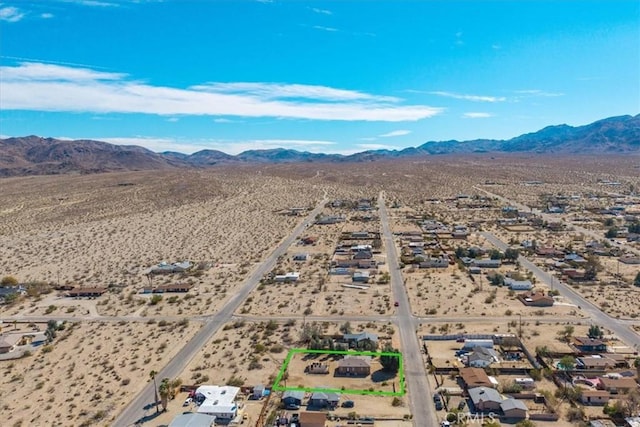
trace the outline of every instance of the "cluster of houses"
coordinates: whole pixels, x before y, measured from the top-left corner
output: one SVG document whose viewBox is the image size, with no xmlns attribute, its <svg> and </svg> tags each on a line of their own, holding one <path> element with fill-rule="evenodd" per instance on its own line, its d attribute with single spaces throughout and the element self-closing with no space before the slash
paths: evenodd
<svg viewBox="0 0 640 427">
<path fill-rule="evenodd" d="M 443 251 L 440 243 L 437 239 L 431 238 L 425 241 L 422 232 L 405 232 L 400 235 L 401 243 L 401 261 L 406 265 L 412 265 L 418 268 L 447 268 L 451 263 L 449 256 Z"/>
<path fill-rule="evenodd" d="M 329 270 L 329 275 L 344 275 L 351 276 L 352 282 L 363 283 L 368 283 L 372 276 L 377 273 L 378 263 L 375 257 L 375 251 L 373 247 L 373 241 L 379 240 L 380 236 L 378 232 L 360 231 L 343 234 L 334 251 Z"/>
</svg>

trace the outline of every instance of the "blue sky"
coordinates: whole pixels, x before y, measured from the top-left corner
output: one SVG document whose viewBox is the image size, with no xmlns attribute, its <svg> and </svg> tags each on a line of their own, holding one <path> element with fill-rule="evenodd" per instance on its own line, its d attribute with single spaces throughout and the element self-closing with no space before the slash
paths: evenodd
<svg viewBox="0 0 640 427">
<path fill-rule="evenodd" d="M 172 150 L 190 153 L 208 147 L 234 154 L 249 149 L 283 147 L 316 152 L 346 153 L 379 148 L 399 149 L 433 140 L 490 138 L 505 139 L 555 124 L 583 125 L 605 117 L 640 113 L 640 4 L 637 0 L 473 1 L 440 0 L 426 1 L 294 1 L 86 0 L 0 1 L 0 135 L 98 139 L 116 143 L 141 145 L 156 151 Z"/>
</svg>

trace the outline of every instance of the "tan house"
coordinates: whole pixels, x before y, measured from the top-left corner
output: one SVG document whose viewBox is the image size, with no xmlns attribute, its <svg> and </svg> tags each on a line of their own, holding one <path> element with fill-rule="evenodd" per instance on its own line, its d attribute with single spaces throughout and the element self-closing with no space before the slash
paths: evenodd
<svg viewBox="0 0 640 427">
<path fill-rule="evenodd" d="M 338 366 L 335 371 L 335 374 L 339 376 L 366 376 L 370 375 L 371 369 L 371 357 L 367 356 L 347 356 L 338 362 Z"/>
<path fill-rule="evenodd" d="M 2 334 L 0 337 L 0 354 L 12 352 L 21 340 L 23 336 L 20 334 Z"/>
<path fill-rule="evenodd" d="M 637 382 L 632 378 L 607 378 L 603 377 L 598 385 L 598 389 L 605 390 L 613 394 L 623 393 L 627 393 L 631 390 L 639 388 Z"/>
<path fill-rule="evenodd" d="M 554 302 L 553 298 L 545 294 L 541 291 L 530 291 L 518 295 L 517 297 L 523 304 L 527 306 L 540 307 L 548 307 L 553 306 Z"/>
<path fill-rule="evenodd" d="M 607 404 L 610 399 L 610 393 L 605 390 L 583 390 L 580 397 L 581 402 L 585 405 L 603 405 Z"/>
<path fill-rule="evenodd" d="M 493 388 L 494 386 L 490 379 L 484 370 L 480 368 L 468 367 L 459 369 L 459 374 L 466 388 L 469 389 L 477 387 L 482 387 Z"/>
</svg>

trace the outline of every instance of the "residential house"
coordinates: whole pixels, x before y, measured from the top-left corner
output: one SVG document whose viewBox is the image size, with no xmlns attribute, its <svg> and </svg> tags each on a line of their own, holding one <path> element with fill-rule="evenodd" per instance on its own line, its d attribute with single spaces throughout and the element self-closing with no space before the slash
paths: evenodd
<svg viewBox="0 0 640 427">
<path fill-rule="evenodd" d="M 467 350 L 472 350 L 477 347 L 491 348 L 492 349 L 494 345 L 494 343 L 493 339 L 465 339 L 464 342 L 462 349 Z"/>
<path fill-rule="evenodd" d="M 176 416 L 167 427 L 211 427 L 215 425 L 216 416 L 211 415 L 188 412 L 186 412 Z"/>
<path fill-rule="evenodd" d="M 576 350 L 582 353 L 590 353 L 607 352 L 607 348 L 606 343 L 598 339 L 594 339 L 586 337 L 573 337 L 573 341 L 572 343 Z"/>
<path fill-rule="evenodd" d="M 301 254 L 294 254 L 292 260 L 296 262 L 300 262 L 307 261 L 309 258 L 309 254 L 307 253 L 303 253 Z"/>
<path fill-rule="evenodd" d="M 167 274 L 183 272 L 188 270 L 194 265 L 188 261 L 183 261 L 170 264 L 166 262 L 162 262 L 150 268 L 147 272 L 147 274 Z"/>
<path fill-rule="evenodd" d="M 604 405 L 608 403 L 611 397 L 609 392 L 605 390 L 593 390 L 582 390 L 580 397 L 581 402 L 585 405 Z"/>
<path fill-rule="evenodd" d="M 4 303 L 7 300 L 20 296 L 26 295 L 26 290 L 23 286 L 20 285 L 16 286 L 10 286 L 0 287 L 0 304 Z"/>
<path fill-rule="evenodd" d="M 368 348 L 377 347 L 378 341 L 378 337 L 376 334 L 364 331 L 366 332 L 362 332 L 353 334 L 343 334 L 342 340 L 348 344 L 350 348 L 359 348 L 365 346 L 365 344 L 369 344 Z"/>
<path fill-rule="evenodd" d="M 429 257 L 419 262 L 419 268 L 447 268 L 449 265 L 449 258 L 446 256 L 442 256 L 440 257 Z"/>
<path fill-rule="evenodd" d="M 325 427 L 326 421 L 326 414 L 322 412 L 300 412 L 299 422 L 301 427 Z"/>
<path fill-rule="evenodd" d="M 364 260 L 342 259 L 337 259 L 332 261 L 332 267 L 337 268 L 346 268 L 375 269 L 377 268 L 377 262 L 373 259 Z"/>
<path fill-rule="evenodd" d="M 143 287 L 143 293 L 166 293 L 183 292 L 187 292 L 194 286 L 191 284 L 186 283 L 182 284 L 174 284 L 162 285 L 155 287 Z"/>
<path fill-rule="evenodd" d="M 502 265 L 502 261 L 499 259 L 474 259 L 471 263 L 472 266 L 483 268 L 498 268 Z"/>
<path fill-rule="evenodd" d="M 370 375 L 371 371 L 371 356 L 347 356 L 339 361 L 335 373 L 338 376 L 366 376 Z"/>
<path fill-rule="evenodd" d="M 302 404 L 305 394 L 305 392 L 301 390 L 288 390 L 283 393 L 281 400 L 285 408 L 290 409 L 298 409 Z"/>
<path fill-rule="evenodd" d="M 576 369 L 593 370 L 608 370 L 613 368 L 616 364 L 614 360 L 599 356 L 592 356 L 588 357 L 578 357 L 576 360 Z"/>
<path fill-rule="evenodd" d="M 197 410 L 198 413 L 213 415 L 217 418 L 229 420 L 236 418 L 238 407 L 236 398 L 240 390 L 240 387 L 228 386 L 203 385 L 197 388 L 195 392 L 195 400 L 200 403 Z"/>
<path fill-rule="evenodd" d="M 107 292 L 107 288 L 103 287 L 87 287 L 85 288 L 75 288 L 71 290 L 67 291 L 67 296 L 72 297 L 98 297 L 102 295 Z"/>
<path fill-rule="evenodd" d="M 631 390 L 639 388 L 634 378 L 611 378 L 603 377 L 598 384 L 598 389 L 605 390 L 613 394 L 627 393 Z"/>
<path fill-rule="evenodd" d="M 580 264 L 586 264 L 587 260 L 581 256 L 575 253 L 571 253 L 564 256 L 564 261 L 569 263 Z"/>
<path fill-rule="evenodd" d="M 312 374 L 328 374 L 329 372 L 329 368 L 327 364 L 319 362 L 314 362 L 307 366 L 306 371 L 307 373 Z"/>
<path fill-rule="evenodd" d="M 354 272 L 352 276 L 352 282 L 368 283 L 370 278 L 370 274 L 369 271 L 364 270 L 366 271 L 358 271 Z"/>
<path fill-rule="evenodd" d="M 504 399 L 502 397 L 499 392 L 492 388 L 486 387 L 477 387 L 468 389 L 468 394 L 477 412 L 497 412 L 501 410 L 501 404 Z"/>
<path fill-rule="evenodd" d="M 16 347 L 22 338 L 22 334 L 2 334 L 0 337 L 0 354 L 8 353 L 14 351 Z"/>
<path fill-rule="evenodd" d="M 481 387 L 489 388 L 493 388 L 494 384 L 484 370 L 480 368 L 469 367 L 459 368 L 459 374 L 465 388 L 470 389 Z"/>
<path fill-rule="evenodd" d="M 490 366 L 491 364 L 499 362 L 500 360 L 495 350 L 482 347 L 475 347 L 472 352 L 472 353 L 467 356 L 467 366 L 477 368 L 484 368 Z"/>
<path fill-rule="evenodd" d="M 556 249 L 552 247 L 538 247 L 535 251 L 536 255 L 543 257 L 552 258 L 564 257 L 564 252 L 560 250 Z"/>
<path fill-rule="evenodd" d="M 286 274 L 282 275 L 275 275 L 274 277 L 274 281 L 279 283 L 286 282 L 297 282 L 300 276 L 300 272 L 287 272 Z"/>
<path fill-rule="evenodd" d="M 252 398 L 255 399 L 260 399 L 265 395 L 265 391 L 266 389 L 264 385 L 260 384 L 253 387 L 252 394 Z"/>
<path fill-rule="evenodd" d="M 512 419 L 525 419 L 527 416 L 528 409 L 526 405 L 520 400 L 512 398 L 507 398 L 500 403 L 500 407 L 503 413 L 505 418 Z"/>
<path fill-rule="evenodd" d="M 356 251 L 352 258 L 355 260 L 365 260 L 372 259 L 373 255 L 371 250 L 363 250 L 359 251 Z"/>
<path fill-rule="evenodd" d="M 340 399 L 340 393 L 331 392 L 315 391 L 311 396 L 309 400 L 309 406 L 314 407 L 323 408 L 327 407 L 329 408 L 333 408 L 337 407 Z"/>
<path fill-rule="evenodd" d="M 543 291 L 529 291 L 518 295 L 517 297 L 523 304 L 527 306 L 540 307 L 548 307 L 553 306 L 554 302 L 553 298 L 547 295 L 545 295 Z"/>
<path fill-rule="evenodd" d="M 505 278 L 504 282 L 507 287 L 511 290 L 515 291 L 519 291 L 523 290 L 527 291 L 533 289 L 533 285 L 530 280 L 517 281 L 519 280 L 514 280 L 510 278 Z"/>
</svg>

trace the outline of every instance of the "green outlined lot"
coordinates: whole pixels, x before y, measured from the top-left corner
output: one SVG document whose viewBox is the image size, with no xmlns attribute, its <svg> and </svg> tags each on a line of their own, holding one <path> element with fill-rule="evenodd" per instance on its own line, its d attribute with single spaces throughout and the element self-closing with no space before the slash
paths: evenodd
<svg viewBox="0 0 640 427">
<path fill-rule="evenodd" d="M 315 392 L 317 391 L 343 393 L 361 395 L 386 396 L 403 396 L 406 394 L 405 383 L 403 359 L 401 353 L 387 352 L 353 351 L 317 350 L 295 348 L 290 350 L 276 378 L 272 387 L 272 391 L 296 391 Z M 394 391 L 364 390 L 341 388 L 315 387 L 282 386 L 281 383 L 293 357 L 299 354 L 326 355 L 330 356 L 334 355 L 355 356 L 369 356 L 373 358 L 384 356 L 398 357 L 398 375 L 399 385 L 398 389 Z"/>
</svg>

